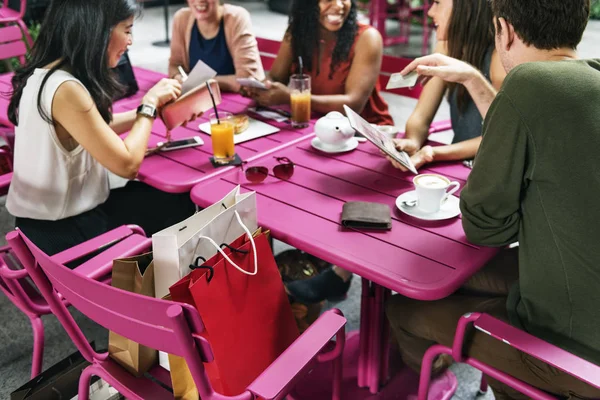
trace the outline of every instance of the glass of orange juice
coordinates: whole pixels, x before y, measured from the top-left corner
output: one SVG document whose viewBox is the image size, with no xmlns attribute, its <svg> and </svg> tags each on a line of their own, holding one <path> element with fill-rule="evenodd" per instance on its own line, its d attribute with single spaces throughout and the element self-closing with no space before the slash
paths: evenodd
<svg viewBox="0 0 600 400">
<path fill-rule="evenodd" d="M 291 113 L 292 117 L 291 120 L 293 128 L 303 128 L 308 127 L 311 113 L 311 80 L 309 75 L 303 74 L 295 74 L 291 76 L 289 83 L 291 106 Z"/>
<path fill-rule="evenodd" d="M 214 162 L 220 164 L 227 164 L 235 159 L 234 134 L 235 123 L 232 114 L 227 112 L 219 112 L 218 117 L 215 113 L 211 113 L 210 115 L 211 137 L 213 150 Z"/>
</svg>

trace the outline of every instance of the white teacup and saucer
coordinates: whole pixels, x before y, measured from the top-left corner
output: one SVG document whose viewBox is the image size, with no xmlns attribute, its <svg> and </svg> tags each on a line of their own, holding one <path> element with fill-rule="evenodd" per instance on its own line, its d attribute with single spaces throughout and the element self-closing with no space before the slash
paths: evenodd
<svg viewBox="0 0 600 400">
<path fill-rule="evenodd" d="M 460 214 L 459 199 L 453 195 L 460 187 L 460 183 L 450 180 L 442 175 L 434 174 L 422 174 L 417 176 L 412 180 L 416 190 L 405 192 L 396 199 L 396 205 L 400 211 L 413 217 L 425 220 L 434 221 L 454 218 Z"/>
<path fill-rule="evenodd" d="M 331 112 L 319 119 L 314 126 L 316 137 L 312 139 L 311 144 L 315 149 L 328 153 L 341 153 L 353 150 L 358 146 L 358 142 L 354 136 L 355 132 L 348 120 L 344 115 L 338 112 Z"/>
</svg>

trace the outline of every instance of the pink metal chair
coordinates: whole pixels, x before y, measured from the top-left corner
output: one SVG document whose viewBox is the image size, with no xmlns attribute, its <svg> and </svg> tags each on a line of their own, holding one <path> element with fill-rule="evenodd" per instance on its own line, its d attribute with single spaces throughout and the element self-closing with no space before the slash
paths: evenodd
<svg viewBox="0 0 600 400">
<path fill-rule="evenodd" d="M 385 46 L 408 43 L 410 36 L 410 32 L 411 20 L 415 14 L 421 14 L 420 18 L 423 28 L 423 34 L 422 55 L 429 53 L 429 41 L 431 30 L 430 23 L 427 14 L 430 2 L 429 0 L 422 0 L 422 6 L 412 7 L 409 0 L 395 0 L 393 4 L 388 4 L 388 0 L 371 0 L 369 10 L 370 25 L 374 27 L 381 33 L 383 40 Z M 389 17 L 395 17 L 400 23 L 400 34 L 397 36 L 388 36 L 386 31 L 385 22 Z M 389 13 L 390 8 L 394 11 Z"/>
<path fill-rule="evenodd" d="M 12 154 L 8 150 L 4 148 L 0 148 L 0 196 L 3 196 L 7 194 L 11 179 L 12 179 Z M 6 166 L 6 170 L 2 168 Z"/>
<path fill-rule="evenodd" d="M 41 372 L 44 347 L 44 328 L 41 316 L 53 313 L 51 309 L 29 278 L 29 274 L 22 266 L 28 259 L 24 260 L 13 251 L 11 246 L 0 247 L 0 289 L 9 299 L 18 308 L 30 319 L 32 325 L 34 341 L 31 377 L 35 377 Z M 55 262 L 64 264 L 78 259 L 105 247 L 114 244 L 99 255 L 75 268 L 75 272 L 90 279 L 96 279 L 109 282 L 113 259 L 136 254 L 151 246 L 151 240 L 147 239 L 140 227 L 133 226 L 122 226 L 79 245 L 52 256 Z M 67 302 L 63 301 L 64 307 L 68 306 Z"/>
<path fill-rule="evenodd" d="M 414 60 L 410 58 L 398 57 L 387 55 L 383 55 L 382 59 L 381 70 L 379 76 L 379 82 L 381 89 L 386 91 L 386 92 L 417 99 L 419 98 L 423 89 L 422 85 L 418 84 L 411 88 L 404 88 L 387 90 L 385 89 L 392 74 L 400 72 L 409 64 Z"/>
<path fill-rule="evenodd" d="M 18 11 L 14 10 L 9 7 L 9 0 L 4 0 L 2 7 L 0 9 L 0 24 L 17 24 L 28 42 L 30 48 L 33 44 L 33 40 L 26 25 L 23 20 L 27 7 L 27 0 L 20 0 L 20 7 Z"/>
<path fill-rule="evenodd" d="M 447 354 L 452 356 L 456 361 L 468 364 L 480 370 L 484 373 L 534 399 L 548 400 L 557 398 L 549 394 L 463 353 L 463 344 L 467 326 L 471 324 L 480 331 L 506 343 L 511 346 L 587 383 L 596 388 L 600 389 L 600 367 L 578 357 L 512 326 L 487 314 L 472 313 L 462 316 L 458 323 L 452 348 L 440 345 L 435 345 L 428 349 L 423 359 L 419 387 L 418 400 L 426 400 L 430 382 L 430 373 L 433 362 L 438 354 Z M 484 392 L 488 388 L 483 378 L 481 388 Z"/>
<path fill-rule="evenodd" d="M 136 378 L 117 364 L 105 353 L 95 353 L 59 298 L 57 292 L 84 314 L 101 325 L 138 343 L 185 358 L 202 400 L 250 400 L 258 397 L 266 399 L 282 399 L 293 387 L 297 379 L 311 368 L 318 361 L 333 361 L 335 372 L 333 399 L 340 399 L 341 357 L 345 341 L 344 327 L 346 320 L 338 310 L 331 310 L 325 313 L 298 339 L 239 395 L 228 397 L 214 392 L 202 363 L 214 361 L 209 342 L 201 336 L 204 329 L 200 316 L 194 308 L 186 304 L 147 297 L 123 291 L 93 280 L 67 268 L 58 260 L 43 253 L 18 230 L 7 234 L 8 242 L 23 261 L 25 268 L 81 353 L 92 365 L 84 370 L 79 382 L 79 399 L 88 400 L 89 382 L 92 375 L 100 376 L 129 399 L 151 399 L 173 398 L 173 394 L 147 378 Z M 159 366 L 151 372 L 158 379 L 169 385 L 169 377 Z M 329 342 L 334 335 L 337 339 L 334 347 Z M 333 350 L 321 352 L 325 348 Z"/>
<path fill-rule="evenodd" d="M 21 64 L 25 64 L 25 56 L 27 52 L 27 48 L 23 40 L 22 34 L 18 26 L 14 25 L 4 27 L 0 27 L 0 60 L 12 58 L 17 58 Z M 6 112 L 9 99 L 3 96 L 5 90 L 0 86 L 0 125 L 5 125 L 0 127 L 0 135 L 9 146 L 12 152 L 14 148 L 14 126 L 8 119 Z M 0 9 L 0 16 L 6 5 Z"/>
<path fill-rule="evenodd" d="M 265 71 L 269 71 L 271 68 L 278 53 L 281 43 L 280 41 L 267 39 L 258 37 L 256 37 L 261 60 L 263 67 Z"/>
</svg>

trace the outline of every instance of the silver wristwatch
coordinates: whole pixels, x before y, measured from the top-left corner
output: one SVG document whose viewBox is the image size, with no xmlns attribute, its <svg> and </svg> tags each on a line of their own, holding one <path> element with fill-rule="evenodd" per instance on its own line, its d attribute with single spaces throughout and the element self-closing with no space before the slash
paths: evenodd
<svg viewBox="0 0 600 400">
<path fill-rule="evenodd" d="M 137 114 L 138 114 L 155 119 L 157 115 L 157 110 L 154 106 L 147 104 L 143 104 L 143 103 L 138 106 L 137 110 Z"/>
</svg>

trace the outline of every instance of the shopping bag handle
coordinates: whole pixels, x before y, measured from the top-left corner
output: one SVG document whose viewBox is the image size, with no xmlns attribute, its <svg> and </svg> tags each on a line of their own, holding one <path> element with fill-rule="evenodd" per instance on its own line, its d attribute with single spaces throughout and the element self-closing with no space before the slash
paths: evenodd
<svg viewBox="0 0 600 400">
<path fill-rule="evenodd" d="M 242 221 L 238 211 L 233 211 L 240 225 L 248 236 L 252 246 L 253 251 L 254 271 L 252 272 L 247 271 L 240 267 L 232 261 L 222 249 L 212 238 L 205 236 L 199 236 L 199 239 L 204 239 L 208 240 L 229 263 L 239 271 L 247 275 L 253 276 L 257 274 L 258 270 L 257 257 L 256 247 L 254 239 L 252 234 L 246 226 Z"/>
</svg>

